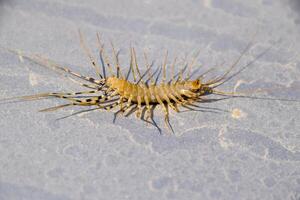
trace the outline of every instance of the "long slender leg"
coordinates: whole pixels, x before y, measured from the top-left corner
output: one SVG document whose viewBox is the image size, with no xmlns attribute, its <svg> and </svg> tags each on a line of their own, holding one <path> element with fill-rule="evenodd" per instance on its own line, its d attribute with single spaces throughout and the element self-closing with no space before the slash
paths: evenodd
<svg viewBox="0 0 300 200">
<path fill-rule="evenodd" d="M 178 73 L 171 77 L 171 78 L 168 83 L 174 82 L 172 81 L 177 77 L 178 77 L 176 81 L 175 82 L 175 83 L 182 80 L 183 73 L 184 73 L 188 66 L 189 65 L 185 65 Z"/>
<path fill-rule="evenodd" d="M 165 112 L 165 118 L 164 119 L 166 127 L 168 127 L 168 129 L 172 131 L 173 135 L 174 133 L 174 131 L 170 123 L 169 117 L 169 113 L 168 104 L 164 104 L 165 110 L 164 108 Z"/>
<path fill-rule="evenodd" d="M 104 79 L 106 79 L 106 75 L 105 62 L 102 54 L 103 52 L 104 46 L 105 45 L 101 44 L 101 37 L 99 33 L 97 33 L 97 41 L 99 54 L 100 58 L 100 62 L 101 62 L 103 75 Z"/>
<path fill-rule="evenodd" d="M 134 58 L 133 54 L 132 47 L 130 47 L 130 68 L 132 72 L 133 76 L 134 83 L 136 80 L 136 76 L 135 71 L 133 66 L 134 64 Z"/>
<path fill-rule="evenodd" d="M 113 123 L 115 123 L 116 119 L 119 114 L 122 114 L 126 112 L 126 111 L 130 109 L 130 107 L 132 107 L 132 105 L 128 107 L 128 106 L 123 107 L 125 108 L 120 108 L 116 113 L 115 111 L 114 116 Z"/>
<path fill-rule="evenodd" d="M 163 95 L 163 99 L 173 110 L 177 110 L 176 109 L 171 102 L 168 96 L 168 93 L 166 89 L 165 88 L 165 84 L 163 83 L 159 86 L 161 87 L 157 87 L 157 90 L 161 90 L 161 94 Z"/>
<path fill-rule="evenodd" d="M 148 81 L 149 79 L 152 83 L 153 81 L 153 77 L 152 73 L 150 69 L 153 65 L 154 64 L 149 65 L 147 53 L 144 51 L 144 57 L 145 63 L 147 67 L 147 70 L 149 70 L 148 77 Z"/>
<path fill-rule="evenodd" d="M 113 44 L 111 40 L 110 43 L 113 51 L 115 63 L 117 74 L 118 79 L 119 77 L 123 78 L 122 74 L 120 70 L 120 65 L 118 57 L 118 53 L 116 52 Z"/>
<path fill-rule="evenodd" d="M 132 47 L 132 52 L 135 65 L 137 73 L 139 77 L 140 78 L 141 78 L 141 74 L 138 66 L 136 55 L 134 47 Z"/>
<path fill-rule="evenodd" d="M 158 104 L 154 104 L 151 106 L 150 115 L 149 113 L 151 121 L 153 122 L 153 126 L 155 126 L 159 132 L 160 135 L 162 133 L 160 128 L 157 124 L 154 119 L 154 111 L 157 105 Z"/>
<path fill-rule="evenodd" d="M 95 70 L 97 75 L 102 79 L 103 78 L 100 72 L 100 68 L 94 57 L 93 57 L 91 52 L 89 48 L 87 46 L 84 40 L 84 38 L 80 30 L 78 30 L 80 39 L 80 45 L 84 50 L 85 53 L 89 59 L 92 65 Z"/>
<path fill-rule="evenodd" d="M 103 79 L 97 80 L 91 77 L 89 77 L 81 75 L 80 74 L 70 70 L 70 69 L 66 67 L 62 67 L 58 65 L 58 64 L 51 60 L 47 58 L 45 58 L 39 55 L 35 55 L 35 58 L 27 57 L 32 60 L 31 61 L 43 66 L 53 68 L 51 69 L 58 70 L 63 71 L 71 75 L 80 79 L 82 79 L 88 82 L 90 82 L 97 85 L 103 85 Z M 58 72 L 60 71 L 56 71 Z"/>
<path fill-rule="evenodd" d="M 125 106 L 129 108 L 131 107 L 130 111 L 129 109 L 128 112 L 123 115 L 126 117 L 128 117 L 129 116 L 137 110 L 137 105 L 135 104 L 129 106 Z"/>
<path fill-rule="evenodd" d="M 137 97 L 138 109 L 136 113 L 136 117 L 139 118 L 141 118 L 142 107 L 141 105 L 142 101 L 141 97 L 142 98 L 143 95 L 144 97 L 143 90 L 141 87 L 137 86 Z"/>
<path fill-rule="evenodd" d="M 99 106 L 100 108 L 108 111 L 118 106 L 119 104 L 120 103 L 116 102 L 108 105 L 103 106 Z"/>
<path fill-rule="evenodd" d="M 166 51 L 164 60 L 163 65 L 163 75 L 162 82 L 165 83 L 166 79 L 166 67 L 167 63 L 168 51 Z"/>
<path fill-rule="evenodd" d="M 98 107 L 97 108 L 93 108 L 79 111 L 71 114 L 69 115 L 64 116 L 56 119 L 56 121 L 57 121 L 71 117 L 77 115 L 84 113 L 91 112 L 92 111 L 102 109 Z"/>
<path fill-rule="evenodd" d="M 129 97 L 127 103 L 127 107 L 129 107 L 131 105 L 133 97 L 133 95 L 129 95 L 131 96 Z"/>
<path fill-rule="evenodd" d="M 157 101 L 163 109 L 165 116 L 165 121 L 164 119 L 166 127 L 172 130 L 173 133 L 173 130 L 171 126 L 170 127 L 169 118 L 168 106 L 164 103 L 162 101 L 158 94 L 158 93 L 157 89 L 155 92 L 155 96 Z"/>
<path fill-rule="evenodd" d="M 178 57 L 175 57 L 173 62 L 171 66 L 171 79 L 169 80 L 169 84 L 170 82 L 173 83 L 174 81 L 174 69 L 176 64 L 177 58 Z"/>
<path fill-rule="evenodd" d="M 32 95 L 17 97 L 5 99 L 3 100 L 8 101 L 16 99 L 27 101 L 37 100 L 42 99 L 54 97 L 55 98 L 60 98 L 69 100 L 74 101 L 76 101 L 78 97 L 76 95 L 75 97 L 71 95 L 84 94 L 91 94 L 95 92 L 96 91 L 84 91 L 86 92 L 70 93 L 43 93 Z"/>
<path fill-rule="evenodd" d="M 86 109 L 88 110 L 82 110 L 71 114 L 57 119 L 55 120 L 59 120 L 67 118 L 73 116 L 77 115 L 82 113 L 89 112 L 96 110 L 104 109 L 105 110 L 109 110 L 119 105 L 118 104 L 117 102 L 115 103 L 103 106 L 98 105 L 96 108 Z"/>
<path fill-rule="evenodd" d="M 113 70 L 112 69 L 112 65 L 111 67 L 110 62 L 108 58 L 105 53 L 104 46 L 101 41 L 101 38 L 99 34 L 97 34 L 97 39 L 99 51 L 99 55 L 101 60 L 103 72 L 105 79 L 106 77 L 105 64 L 106 64 L 110 74 L 112 75 L 110 76 L 114 76 Z"/>
<path fill-rule="evenodd" d="M 51 107 L 44 109 L 38 111 L 40 112 L 46 112 L 55 111 L 62 108 L 70 106 L 77 105 L 73 103 L 68 103 L 70 104 L 65 104 L 52 107 Z"/>
<path fill-rule="evenodd" d="M 144 90 L 144 98 L 146 106 L 146 111 L 145 116 L 146 114 L 146 119 L 147 121 L 150 116 L 151 109 L 150 104 L 150 94 L 149 89 L 143 88 Z"/>
</svg>

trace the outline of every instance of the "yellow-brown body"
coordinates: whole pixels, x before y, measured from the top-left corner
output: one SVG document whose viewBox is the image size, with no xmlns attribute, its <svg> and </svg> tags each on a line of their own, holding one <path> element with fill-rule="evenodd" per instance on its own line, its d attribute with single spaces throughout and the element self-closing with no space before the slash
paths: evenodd
<svg viewBox="0 0 300 200">
<path fill-rule="evenodd" d="M 115 77 L 109 77 L 106 82 L 107 86 L 118 93 L 122 97 L 125 99 L 130 99 L 131 102 L 139 103 L 146 104 L 149 102 L 150 104 L 164 102 L 174 101 L 176 102 L 179 100 L 184 100 L 184 97 L 188 96 L 189 97 L 193 97 L 198 94 L 192 92 L 193 86 L 194 86 L 196 90 L 200 88 L 201 84 L 197 81 L 179 81 L 175 83 L 161 83 L 157 85 L 151 84 L 149 86 L 143 83 L 137 83 L 139 84 L 132 83 L 124 79 L 120 79 Z"/>
</svg>

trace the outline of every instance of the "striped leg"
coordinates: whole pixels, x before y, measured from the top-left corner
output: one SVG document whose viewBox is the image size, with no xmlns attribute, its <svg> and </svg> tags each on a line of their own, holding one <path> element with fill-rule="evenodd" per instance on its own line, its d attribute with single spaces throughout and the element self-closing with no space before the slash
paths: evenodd
<svg viewBox="0 0 300 200">
<path fill-rule="evenodd" d="M 86 45 L 82 34 L 80 30 L 78 30 L 80 39 L 80 44 L 84 51 L 87 56 L 88 57 L 89 57 L 91 63 L 96 72 L 96 73 L 101 79 L 103 78 L 100 72 L 100 68 L 94 57 L 92 55 L 90 50 Z"/>
</svg>

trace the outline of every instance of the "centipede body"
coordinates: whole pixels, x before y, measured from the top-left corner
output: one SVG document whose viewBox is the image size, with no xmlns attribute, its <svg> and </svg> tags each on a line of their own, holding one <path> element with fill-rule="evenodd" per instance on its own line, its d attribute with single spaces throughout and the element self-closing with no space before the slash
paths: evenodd
<svg viewBox="0 0 300 200">
<path fill-rule="evenodd" d="M 46 67 L 51 68 L 59 73 L 67 73 L 69 79 L 83 87 L 89 89 L 85 91 L 70 93 L 59 93 L 53 92 L 7 99 L 5 100 L 34 100 L 48 98 L 58 98 L 67 100 L 68 103 L 40 110 L 41 112 L 52 111 L 71 106 L 93 106 L 93 108 L 73 113 L 71 116 L 81 113 L 96 110 L 110 110 L 118 107 L 119 108 L 115 113 L 115 119 L 120 114 L 127 116 L 135 112 L 137 117 L 148 123 L 154 125 L 161 133 L 161 128 L 159 128 L 153 118 L 153 113 L 157 106 L 161 107 L 164 114 L 164 121 L 166 126 L 173 131 L 169 118 L 170 109 L 178 113 L 182 107 L 191 111 L 195 107 L 203 108 L 199 104 L 206 102 L 218 101 L 229 98 L 236 97 L 248 98 L 248 96 L 242 94 L 225 92 L 215 89 L 223 84 L 249 67 L 251 63 L 249 63 L 237 71 L 233 73 L 232 72 L 242 58 L 252 45 L 252 41 L 247 45 L 242 53 L 226 72 L 206 82 L 201 79 L 212 70 L 204 72 L 194 79 L 191 79 L 190 71 L 194 64 L 196 59 L 186 66 L 169 80 L 166 80 L 166 71 L 167 53 L 162 65 L 152 72 L 151 66 L 147 63 L 147 69 L 142 75 L 137 63 L 135 48 L 130 47 L 130 66 L 125 77 L 121 72 L 118 54 L 111 42 L 114 60 L 113 65 L 107 56 L 99 34 L 97 34 L 97 38 L 100 66 L 85 43 L 84 38 L 79 31 L 81 45 L 96 73 L 98 78 L 87 77 L 70 70 L 68 67 L 58 65 L 53 61 L 38 55 L 24 55 L 17 51 L 13 50 L 8 50 L 30 61 Z M 223 98 L 207 98 L 210 94 L 220 95 Z M 269 49 L 260 54 L 257 58 L 263 56 Z M 175 59 L 171 67 L 174 73 L 174 66 L 176 61 Z M 131 73 L 133 77 L 133 81 L 128 80 Z M 188 67 L 186 77 L 183 75 Z M 158 82 L 159 76 L 162 76 L 162 80 Z M 115 67 L 116 73 L 112 72 Z"/>
</svg>

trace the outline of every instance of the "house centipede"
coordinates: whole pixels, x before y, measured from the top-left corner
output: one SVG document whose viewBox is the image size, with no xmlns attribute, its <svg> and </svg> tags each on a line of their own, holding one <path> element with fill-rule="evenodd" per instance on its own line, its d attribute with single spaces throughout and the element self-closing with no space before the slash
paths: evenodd
<svg viewBox="0 0 300 200">
<path fill-rule="evenodd" d="M 172 74 L 170 80 L 166 80 L 166 74 L 167 52 L 162 66 L 158 67 L 152 72 L 152 65 L 148 64 L 146 53 L 144 55 L 147 67 L 146 71 L 142 74 L 138 66 L 135 49 L 130 46 L 130 66 L 125 76 L 121 73 L 118 55 L 111 41 L 111 45 L 114 59 L 114 64 L 111 63 L 106 54 L 100 35 L 97 32 L 97 42 L 100 61 L 101 65 L 98 63 L 85 43 L 82 33 L 79 30 L 80 44 L 96 73 L 98 77 L 97 79 L 85 76 L 70 70 L 68 67 L 62 66 L 51 60 L 38 55 L 26 55 L 14 50 L 9 51 L 39 65 L 50 68 L 59 73 L 67 73 L 69 79 L 79 85 L 89 90 L 79 92 L 67 93 L 58 92 L 42 93 L 33 95 L 10 98 L 3 100 L 36 100 L 50 98 L 58 98 L 67 100 L 68 103 L 40 110 L 42 112 L 54 111 L 63 108 L 73 106 L 93 106 L 93 108 L 82 110 L 60 118 L 61 119 L 82 113 L 97 110 L 110 110 L 118 107 L 119 108 L 114 114 L 114 123 L 118 115 L 122 114 L 126 117 L 135 112 L 136 117 L 156 127 L 161 134 L 161 129 L 157 124 L 153 117 L 156 107 L 159 106 L 163 109 L 165 126 L 174 133 L 169 117 L 170 109 L 177 113 L 180 112 L 180 108 L 184 108 L 188 111 L 199 109 L 209 109 L 198 104 L 218 101 L 230 98 L 248 98 L 272 100 L 293 101 L 298 100 L 280 99 L 248 96 L 234 92 L 226 92 L 215 89 L 222 85 L 245 70 L 257 59 L 261 57 L 271 49 L 269 48 L 264 51 L 253 60 L 235 72 L 232 72 L 246 52 L 252 47 L 252 41 L 246 46 L 240 55 L 230 67 L 222 74 L 206 82 L 201 79 L 208 73 L 214 69 L 212 68 L 199 75 L 195 79 L 191 79 L 191 69 L 195 63 L 196 57 L 189 64 L 184 66 L 178 73 L 174 75 L 174 67 L 177 63 L 175 58 L 172 64 Z M 220 96 L 220 98 L 204 98 L 212 94 Z M 131 73 L 133 77 L 133 81 L 128 80 Z M 116 73 L 113 72 L 113 64 L 115 68 Z M 188 71 L 185 78 L 184 73 Z M 158 82 L 161 76 L 162 80 Z"/>
</svg>

